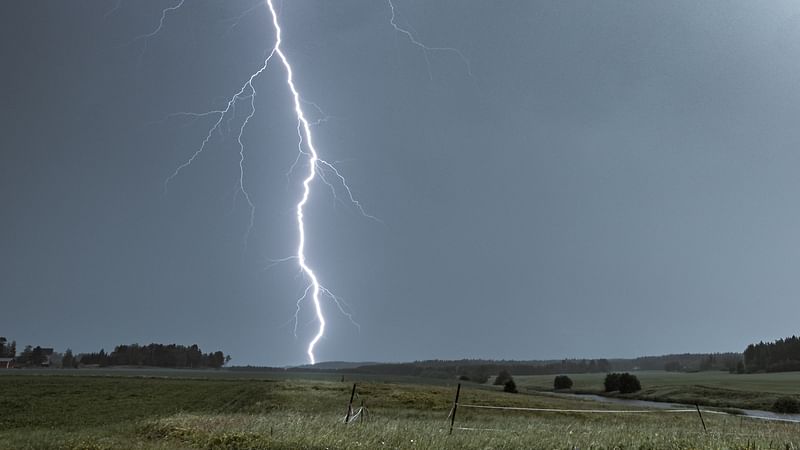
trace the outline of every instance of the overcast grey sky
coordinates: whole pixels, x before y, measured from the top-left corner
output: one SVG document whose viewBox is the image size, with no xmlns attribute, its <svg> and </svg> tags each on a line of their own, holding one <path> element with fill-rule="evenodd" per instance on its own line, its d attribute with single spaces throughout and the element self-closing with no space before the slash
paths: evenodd
<svg viewBox="0 0 800 450">
<path fill-rule="evenodd" d="M 395 1 L 398 22 L 430 47 L 455 47 L 469 59 L 471 70 L 454 51 L 423 51 L 391 26 L 389 4 L 379 0 L 285 0 L 280 10 L 285 49 L 303 97 L 321 108 L 329 119 L 313 129 L 319 152 L 339 167 L 365 209 L 383 222 L 368 220 L 317 182 L 307 211 L 308 257 L 324 284 L 348 303 L 361 331 L 327 301 L 328 332 L 317 348 L 318 360 L 402 360 L 473 357 L 492 358 L 626 357 L 674 352 L 741 351 L 749 342 L 797 334 L 800 314 L 800 211 L 797 200 L 800 189 L 800 5 L 790 1 Z M 306 363 L 305 346 L 316 329 L 309 303 L 302 304 L 297 339 L 293 334 L 294 303 L 306 286 L 293 261 L 268 268 L 269 261 L 293 254 L 297 239 L 293 209 L 300 193 L 301 171 L 287 177 L 297 150 L 295 123 L 283 69 L 276 63 L 255 81 L 257 111 L 245 133 L 245 186 L 256 208 L 255 227 L 245 248 L 249 209 L 237 190 L 239 158 L 235 135 L 247 111 L 245 101 L 199 157 L 164 188 L 164 180 L 199 147 L 214 119 L 169 116 L 175 112 L 219 110 L 261 64 L 274 43 L 268 10 L 258 1 L 191 0 L 165 16 L 163 29 L 151 38 L 135 39 L 156 29 L 163 10 L 178 1 L 18 1 L 4 2 L 0 14 L 0 204 L 0 333 L 20 343 L 88 351 L 123 343 L 176 342 L 229 352 L 237 365 Z M 312 120 L 324 117 L 307 104 Z"/>
</svg>

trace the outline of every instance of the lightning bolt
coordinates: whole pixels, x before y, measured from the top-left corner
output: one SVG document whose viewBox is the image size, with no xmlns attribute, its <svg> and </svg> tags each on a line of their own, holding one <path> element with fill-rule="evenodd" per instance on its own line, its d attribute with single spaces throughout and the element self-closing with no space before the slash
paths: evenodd
<svg viewBox="0 0 800 450">
<path fill-rule="evenodd" d="M 105 13 L 104 12 L 103 18 L 104 20 L 111 16 L 112 15 L 121 8 L 122 0 L 116 0 L 114 6 Z"/>
<path fill-rule="evenodd" d="M 308 156 L 308 173 L 302 184 L 303 188 L 302 196 L 296 207 L 296 212 L 299 240 L 297 249 L 296 258 L 303 274 L 311 281 L 304 294 L 304 298 L 310 294 L 319 326 L 317 332 L 308 345 L 307 354 L 312 365 L 316 363 L 314 348 L 324 334 L 326 323 L 322 310 L 320 298 L 323 294 L 331 298 L 342 314 L 346 316 L 358 327 L 351 314 L 344 310 L 342 306 L 343 301 L 328 289 L 321 285 L 316 274 L 307 262 L 305 252 L 306 238 L 304 216 L 304 209 L 309 200 L 311 193 L 311 185 L 319 171 L 321 179 L 333 189 L 332 185 L 325 179 L 319 168 L 326 169 L 334 174 L 347 193 L 349 201 L 356 206 L 362 215 L 375 220 L 380 220 L 365 211 L 361 203 L 353 196 L 352 191 L 345 178 L 334 165 L 320 158 L 314 144 L 311 129 L 311 125 L 302 107 L 303 101 L 294 81 L 293 69 L 281 47 L 282 39 L 282 30 L 279 23 L 277 13 L 274 7 L 273 0 L 267 0 L 267 4 L 270 11 L 275 32 L 275 44 L 271 54 L 277 55 L 283 65 L 287 75 L 286 82 L 293 98 L 295 114 L 298 122 L 298 131 L 299 137 L 298 148 L 300 152 Z M 302 147 L 304 142 L 308 152 L 303 152 Z M 319 107 L 312 103 L 311 104 L 319 110 Z"/>
<path fill-rule="evenodd" d="M 267 0 L 267 5 L 270 11 L 275 32 L 275 44 L 270 56 L 277 55 L 285 68 L 287 76 L 286 81 L 293 98 L 295 113 L 299 126 L 302 130 L 302 138 L 308 151 L 308 173 L 302 184 L 303 188 L 302 196 L 296 207 L 296 214 L 299 238 L 297 250 L 297 261 L 302 271 L 310 281 L 311 291 L 310 293 L 319 326 L 317 332 L 308 345 L 307 354 L 312 365 L 316 363 L 314 348 L 324 334 L 326 323 L 322 310 L 320 298 L 322 288 L 317 276 L 306 260 L 305 250 L 306 238 L 304 216 L 304 209 L 309 200 L 311 192 L 311 184 L 317 174 L 317 165 L 320 160 L 314 144 L 310 126 L 302 107 L 301 97 L 294 83 L 293 69 L 281 47 L 282 39 L 282 31 L 278 20 L 278 16 L 273 4 L 273 0 Z"/>
<path fill-rule="evenodd" d="M 254 226 L 255 207 L 250 194 L 245 187 L 245 146 L 242 135 L 256 111 L 255 102 L 257 92 L 254 82 L 270 65 L 276 56 L 286 73 L 285 82 L 292 99 L 294 113 L 297 121 L 298 155 L 287 173 L 288 177 L 304 157 L 308 170 L 302 181 L 302 194 L 295 208 L 298 237 L 298 242 L 295 255 L 273 261 L 274 264 L 297 260 L 300 272 L 308 282 L 302 296 L 296 301 L 297 307 L 294 318 L 296 337 L 298 320 L 302 301 L 310 297 L 318 327 L 306 350 L 311 365 L 316 363 L 315 348 L 325 333 L 326 321 L 322 306 L 322 296 L 330 298 L 341 313 L 355 325 L 361 328 L 344 306 L 344 301 L 323 285 L 306 258 L 306 241 L 305 210 L 311 196 L 312 186 L 317 177 L 330 188 L 334 198 L 338 199 L 334 185 L 327 177 L 332 175 L 347 195 L 347 199 L 363 216 L 379 221 L 376 217 L 367 213 L 363 206 L 355 197 L 346 179 L 333 163 L 321 159 L 315 145 L 311 127 L 327 120 L 327 116 L 312 122 L 303 109 L 304 104 L 310 105 L 322 114 L 321 109 L 314 103 L 303 100 L 294 80 L 294 71 L 282 47 L 282 31 L 273 0 L 265 0 L 266 5 L 271 15 L 275 41 L 263 63 L 225 103 L 223 108 L 202 112 L 180 112 L 169 115 L 167 119 L 180 116 L 195 119 L 213 118 L 213 122 L 196 150 L 163 181 L 165 192 L 172 181 L 206 151 L 216 133 L 222 133 L 226 116 L 230 120 L 240 102 L 246 102 L 247 113 L 238 129 L 236 137 L 239 160 L 239 176 L 237 182 L 237 193 L 241 193 L 250 208 L 250 219 L 244 245 Z M 161 18 L 158 25 L 152 32 L 138 36 L 133 41 L 154 37 L 163 27 L 167 14 L 182 7 L 185 0 L 181 1 L 173 6 L 162 10 Z"/>
<path fill-rule="evenodd" d="M 164 190 L 185 169 L 201 156 L 210 145 L 215 134 L 221 133 L 235 116 L 237 106 L 241 101 L 247 108 L 247 112 L 239 127 L 236 137 L 239 173 L 236 187 L 237 195 L 241 193 L 249 207 L 250 219 L 244 241 L 245 247 L 255 221 L 255 207 L 252 197 L 245 187 L 245 145 L 243 139 L 244 132 L 256 112 L 255 100 L 257 93 L 254 81 L 267 70 L 276 56 L 286 73 L 285 83 L 292 99 L 294 113 L 297 123 L 297 157 L 287 173 L 287 178 L 305 157 L 308 169 L 302 181 L 302 194 L 295 207 L 298 241 L 295 255 L 272 261 L 272 265 L 290 261 L 297 261 L 299 272 L 308 282 L 301 297 L 297 299 L 294 330 L 296 336 L 301 303 L 310 297 L 312 303 L 318 328 L 307 347 L 306 353 L 312 365 L 316 363 L 315 348 L 324 335 L 326 327 L 326 321 L 322 306 L 322 296 L 330 298 L 342 314 L 358 327 L 351 314 L 342 306 L 347 304 L 322 284 L 306 257 L 306 209 L 312 193 L 312 186 L 317 178 L 329 187 L 335 200 L 340 200 L 331 177 L 346 193 L 346 200 L 364 216 L 380 222 L 378 218 L 367 213 L 363 206 L 355 197 L 346 179 L 333 163 L 321 159 L 313 139 L 312 126 L 325 122 L 328 118 L 317 105 L 303 99 L 294 81 L 294 71 L 282 47 L 282 31 L 273 0 L 264 0 L 271 16 L 274 33 L 274 44 L 261 65 L 225 103 L 223 108 L 202 112 L 178 112 L 166 117 L 186 117 L 196 120 L 212 118 L 212 123 L 196 150 L 164 180 Z M 463 61 L 471 78 L 472 74 L 470 60 L 456 48 L 428 46 L 417 39 L 412 32 L 398 24 L 394 2 L 387 0 L 391 14 L 390 23 L 393 28 L 422 50 L 432 79 L 428 52 L 453 52 Z M 168 15 L 184 6 L 185 0 L 180 0 L 175 4 L 162 10 L 158 25 L 150 32 L 136 37 L 133 41 L 145 40 L 145 49 L 149 40 L 161 31 Z M 303 108 L 303 104 L 311 106 L 324 115 L 321 119 L 311 122 Z M 250 12 L 252 7 L 235 19 L 234 27 L 242 17 Z"/>
<path fill-rule="evenodd" d="M 148 33 L 140 35 L 134 38 L 133 42 L 144 39 L 150 38 L 158 34 L 162 30 L 167 16 L 170 12 L 175 11 L 181 8 L 185 2 L 185 0 L 181 0 L 173 6 L 166 8 L 162 10 L 161 15 L 158 26 Z M 116 10 L 119 6 L 115 7 Z"/>
<path fill-rule="evenodd" d="M 418 47 L 422 50 L 427 65 L 430 79 L 433 79 L 430 62 L 428 55 L 429 52 L 449 52 L 458 56 L 466 66 L 468 75 L 475 81 L 470 60 L 465 56 L 463 52 L 458 49 L 450 47 L 435 47 L 426 45 L 417 39 L 412 32 L 398 24 L 395 6 L 392 0 L 387 0 L 391 14 L 390 21 L 391 26 L 399 33 L 403 35 L 414 45 Z"/>
</svg>

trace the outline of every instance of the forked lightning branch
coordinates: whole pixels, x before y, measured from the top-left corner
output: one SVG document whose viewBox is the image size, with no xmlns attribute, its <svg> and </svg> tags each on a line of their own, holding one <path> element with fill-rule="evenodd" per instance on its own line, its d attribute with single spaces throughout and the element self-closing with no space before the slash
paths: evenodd
<svg viewBox="0 0 800 450">
<path fill-rule="evenodd" d="M 357 326 L 351 315 L 343 308 L 341 300 L 321 284 L 318 276 L 306 256 L 307 235 L 306 230 L 306 208 L 312 195 L 313 187 L 317 179 L 331 187 L 331 192 L 336 193 L 326 175 L 331 175 L 347 195 L 347 199 L 363 216 L 376 220 L 374 216 L 367 213 L 361 204 L 354 196 L 345 178 L 333 164 L 321 158 L 315 144 L 311 123 L 303 108 L 304 104 L 314 104 L 304 100 L 295 82 L 293 68 L 282 47 L 282 31 L 278 13 L 272 0 L 264 0 L 271 18 L 271 27 L 274 34 L 274 44 L 260 67 L 249 75 L 238 91 L 228 98 L 224 108 L 202 112 L 183 112 L 172 114 L 201 118 L 213 118 L 213 123 L 196 149 L 165 181 L 165 191 L 170 183 L 185 169 L 189 167 L 208 147 L 215 133 L 220 132 L 225 119 L 234 116 L 239 103 L 244 103 L 248 112 L 238 128 L 237 142 L 239 161 L 239 174 L 237 182 L 237 192 L 243 196 L 249 208 L 249 224 L 244 243 L 254 228 L 255 206 L 245 184 L 245 147 L 243 136 L 246 128 L 255 115 L 257 90 L 254 81 L 267 70 L 271 63 L 278 63 L 286 74 L 285 83 L 292 100 L 291 106 L 297 123 L 298 155 L 291 171 L 304 159 L 307 171 L 302 181 L 301 195 L 296 204 L 297 245 L 295 254 L 276 261 L 281 262 L 296 261 L 307 284 L 301 297 L 296 300 L 297 308 L 294 316 L 296 336 L 298 319 L 302 302 L 310 299 L 318 326 L 316 332 L 308 344 L 306 352 L 310 363 L 316 364 L 315 348 L 325 334 L 326 320 L 322 305 L 322 297 L 329 298 L 337 308 Z M 428 52 L 437 51 L 453 52 L 461 57 L 471 77 L 470 63 L 458 49 L 443 47 L 430 47 L 423 44 L 410 32 L 398 24 L 393 0 L 387 0 L 391 16 L 389 22 L 396 32 L 406 37 L 408 41 L 420 48 L 428 63 Z M 157 35 L 164 26 L 168 15 L 184 7 L 185 0 L 180 0 L 174 5 L 162 10 L 158 26 L 148 33 L 138 36 L 135 40 L 146 40 Z"/>
</svg>

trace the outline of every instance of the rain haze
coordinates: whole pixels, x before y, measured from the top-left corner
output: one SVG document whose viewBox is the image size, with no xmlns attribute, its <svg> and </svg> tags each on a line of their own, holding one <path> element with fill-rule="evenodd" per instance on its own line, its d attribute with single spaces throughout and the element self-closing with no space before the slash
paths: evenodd
<svg viewBox="0 0 800 450">
<path fill-rule="evenodd" d="M 316 348 L 317 360 L 382 361 L 470 358 L 517 359 L 629 357 L 669 353 L 742 351 L 748 343 L 796 334 L 800 305 L 800 209 L 798 205 L 800 153 L 800 5 L 794 2 L 442 1 L 393 0 L 397 24 L 431 49 L 426 51 L 392 26 L 389 2 L 298 0 L 278 4 L 284 42 L 321 157 L 335 164 L 370 218 L 360 213 L 330 171 L 332 188 L 315 179 L 306 212 L 307 261 L 359 326 L 323 297 L 328 329 Z M 296 303 L 307 285 L 294 260 L 274 263 L 296 253 L 298 233 L 295 212 L 307 166 L 298 157 L 297 124 L 284 68 L 274 60 L 253 83 L 255 112 L 243 133 L 243 185 L 256 209 L 249 234 L 250 208 L 240 187 L 238 132 L 249 112 L 250 98 L 242 99 L 211 136 L 204 151 L 165 185 L 165 181 L 198 150 L 216 118 L 174 114 L 220 110 L 262 64 L 275 43 L 270 14 L 263 1 L 190 1 L 160 17 L 179 2 L 47 1 L 5 1 L 0 14 L 0 203 L 0 331 L 20 343 L 90 352 L 124 343 L 177 342 L 230 353 L 233 364 L 282 365 L 307 363 L 306 347 L 318 328 L 310 300 L 301 301 L 295 334 Z"/>
</svg>

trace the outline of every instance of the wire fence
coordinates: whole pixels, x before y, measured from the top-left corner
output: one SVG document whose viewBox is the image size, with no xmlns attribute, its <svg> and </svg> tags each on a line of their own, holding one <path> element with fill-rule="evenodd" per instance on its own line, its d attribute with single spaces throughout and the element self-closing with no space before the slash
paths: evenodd
<svg viewBox="0 0 800 450">
<path fill-rule="evenodd" d="M 459 409 L 466 409 L 494 411 L 528 412 L 535 413 L 621 415 L 654 415 L 663 414 L 667 415 L 690 414 L 696 414 L 702 427 L 702 431 L 695 431 L 687 430 L 683 433 L 709 433 L 705 420 L 703 416 L 708 415 L 724 416 L 733 418 L 750 419 L 772 422 L 780 422 L 790 424 L 800 424 L 800 420 L 788 418 L 759 416 L 746 414 L 739 414 L 718 410 L 701 408 L 696 404 L 694 408 L 685 407 L 642 409 L 605 409 L 551 408 L 515 406 L 502 406 L 459 402 L 461 384 L 458 384 L 455 398 L 446 419 L 450 422 L 450 435 L 454 430 L 470 432 L 491 432 L 510 433 L 521 432 L 518 430 L 472 426 L 455 426 L 456 414 Z M 354 383 L 348 404 L 346 414 L 341 422 L 348 424 L 363 422 L 369 416 L 369 412 L 363 400 L 357 409 L 353 407 L 353 401 L 359 396 L 356 392 L 356 384 Z M 757 435 L 737 432 L 730 430 L 716 430 L 711 433 L 749 437 L 760 437 Z"/>
<path fill-rule="evenodd" d="M 493 428 L 488 428 L 455 426 L 456 414 L 459 408 L 466 409 L 525 412 L 542 413 L 602 414 L 637 415 L 668 414 L 697 414 L 704 432 L 708 431 L 703 415 L 713 415 L 735 417 L 773 422 L 800 424 L 800 420 L 788 418 L 762 416 L 746 414 L 739 414 L 709 409 L 701 409 L 698 404 L 693 408 L 665 408 L 643 409 L 577 409 L 545 408 L 510 406 L 503 406 L 463 403 L 459 402 L 461 387 L 460 383 L 457 388 L 453 405 L 448 414 L 447 418 L 450 422 L 450 435 L 454 430 L 473 431 L 510 431 Z"/>
<path fill-rule="evenodd" d="M 540 412 L 575 413 L 599 413 L 622 414 L 637 414 L 660 413 L 696 413 L 696 409 L 664 409 L 642 410 L 605 410 L 583 409 L 567 409 L 516 407 L 483 405 L 465 404 L 460 403 L 456 406 L 463 408 L 505 410 L 519 411 Z"/>
</svg>

